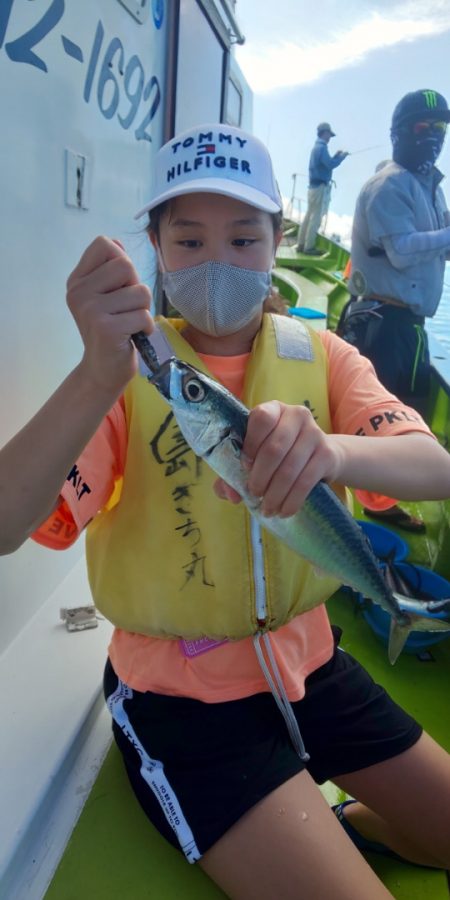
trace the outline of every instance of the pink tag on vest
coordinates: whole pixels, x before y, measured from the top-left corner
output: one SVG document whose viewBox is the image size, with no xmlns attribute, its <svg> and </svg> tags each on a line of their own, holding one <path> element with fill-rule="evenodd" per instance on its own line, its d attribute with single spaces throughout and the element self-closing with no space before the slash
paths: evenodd
<svg viewBox="0 0 450 900">
<path fill-rule="evenodd" d="M 188 640 L 182 639 L 179 641 L 182 652 L 186 657 L 193 657 L 209 651 L 227 642 L 227 639 L 217 640 L 206 638 L 199 638 L 201 639 Z"/>
</svg>

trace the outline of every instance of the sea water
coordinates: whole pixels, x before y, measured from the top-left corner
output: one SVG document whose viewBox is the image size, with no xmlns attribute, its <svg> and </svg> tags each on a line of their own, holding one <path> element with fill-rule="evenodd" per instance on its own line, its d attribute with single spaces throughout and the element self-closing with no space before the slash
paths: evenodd
<svg viewBox="0 0 450 900">
<path fill-rule="evenodd" d="M 431 319 L 427 319 L 427 331 L 431 334 L 443 344 L 450 355 L 450 262 L 447 262 L 444 280 L 444 285 L 440 303 L 435 316 Z"/>
</svg>

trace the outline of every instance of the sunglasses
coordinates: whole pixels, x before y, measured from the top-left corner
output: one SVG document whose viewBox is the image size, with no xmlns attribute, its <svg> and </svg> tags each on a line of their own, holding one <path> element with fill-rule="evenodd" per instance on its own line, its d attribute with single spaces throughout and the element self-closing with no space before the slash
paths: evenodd
<svg viewBox="0 0 450 900">
<path fill-rule="evenodd" d="M 447 122 L 443 121 L 420 121 L 414 123 L 412 127 L 412 131 L 414 135 L 424 135 L 428 132 L 439 134 L 445 134 L 447 129 Z"/>
</svg>

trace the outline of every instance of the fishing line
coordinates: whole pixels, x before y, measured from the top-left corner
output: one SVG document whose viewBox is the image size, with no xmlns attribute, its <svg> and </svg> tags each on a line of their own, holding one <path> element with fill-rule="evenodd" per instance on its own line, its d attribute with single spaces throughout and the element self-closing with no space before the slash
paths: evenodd
<svg viewBox="0 0 450 900">
<path fill-rule="evenodd" d="M 356 151 L 349 151 L 348 155 L 354 155 L 370 151 L 371 150 L 380 149 L 386 145 L 374 145 L 372 146 L 360 149 Z"/>
</svg>

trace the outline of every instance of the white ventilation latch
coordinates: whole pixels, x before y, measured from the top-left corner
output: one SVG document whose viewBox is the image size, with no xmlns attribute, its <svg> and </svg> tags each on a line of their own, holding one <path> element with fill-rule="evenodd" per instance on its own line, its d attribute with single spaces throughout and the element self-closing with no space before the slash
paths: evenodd
<svg viewBox="0 0 450 900">
<path fill-rule="evenodd" d="M 98 622 L 95 605 L 82 606 L 71 608 L 60 608 L 60 618 L 66 623 L 66 628 L 69 632 L 85 630 L 98 627 Z"/>
</svg>

